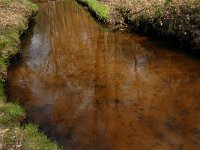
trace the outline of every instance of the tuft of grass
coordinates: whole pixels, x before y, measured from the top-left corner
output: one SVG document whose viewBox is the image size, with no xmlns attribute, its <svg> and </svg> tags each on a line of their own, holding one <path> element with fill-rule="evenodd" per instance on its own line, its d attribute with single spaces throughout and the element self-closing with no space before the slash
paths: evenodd
<svg viewBox="0 0 200 150">
<path fill-rule="evenodd" d="M 2 148 L 5 149 L 14 149 L 33 150 L 59 150 L 58 146 L 47 138 L 44 134 L 38 132 L 40 131 L 37 130 L 37 126 L 31 124 L 27 124 L 25 128 L 14 126 L 10 128 L 0 128 L 0 132 L 3 133 L 3 137 L 2 142 L 0 138 L 0 140 L 2 144 Z"/>
<path fill-rule="evenodd" d="M 4 67 L 5 65 L 5 60 L 2 58 L 0 58 L 0 68 Z"/>
<path fill-rule="evenodd" d="M 26 22 L 23 21 L 19 22 L 19 26 L 18 29 L 19 27 L 18 31 L 19 29 L 18 34 L 21 36 L 23 33 L 28 27 L 25 23 Z"/>
<path fill-rule="evenodd" d="M 13 126 L 19 123 L 17 122 L 25 117 L 25 110 L 17 103 L 6 103 L 8 104 L 4 104 L 4 107 L 0 107 L 0 113 L 1 117 L 0 120 L 0 124 L 6 125 L 10 125 Z"/>
<path fill-rule="evenodd" d="M 90 9 L 96 14 L 99 19 L 99 20 L 106 21 L 108 19 L 109 15 L 109 9 L 108 5 L 98 2 L 100 1 L 94 0 L 81 0 L 86 4 L 87 4 Z"/>
<path fill-rule="evenodd" d="M 0 0 L 0 3 L 8 4 L 11 3 L 12 0 Z"/>
<path fill-rule="evenodd" d="M 40 133 L 39 132 L 37 126 L 36 126 L 32 124 L 28 124 L 28 126 L 27 124 L 24 130 L 24 137 L 25 135 L 24 139 L 23 144 L 22 142 L 23 148 L 25 150 L 33 150 L 37 149 L 46 150 L 57 150 L 59 149 L 57 145 L 48 139 L 44 134 Z"/>
<path fill-rule="evenodd" d="M 4 29 L 5 30 L 0 31 L 0 45 L 1 53 L 7 53 L 3 50 L 5 49 L 8 50 L 5 48 L 12 47 L 16 46 L 19 42 L 19 36 L 15 29 L 11 28 L 12 27 L 8 27 Z"/>
<path fill-rule="evenodd" d="M 3 83 L 4 82 L 0 81 L 0 101 L 3 101 L 5 98 L 4 88 Z M 1 60 L 0 62 L 1 64 Z M 1 108 L 1 104 L 0 106 Z"/>
<path fill-rule="evenodd" d="M 38 6 L 35 4 L 30 1 L 32 0 L 15 0 L 19 2 L 19 3 L 23 3 L 26 7 L 34 12 L 38 10 Z"/>
<path fill-rule="evenodd" d="M 1 91 L 3 88 L 1 85 L 3 81 L 4 81 L 3 76 L 4 75 L 6 71 L 6 67 L 7 67 L 5 59 L 0 57 L 0 98 L 1 96 Z"/>
</svg>

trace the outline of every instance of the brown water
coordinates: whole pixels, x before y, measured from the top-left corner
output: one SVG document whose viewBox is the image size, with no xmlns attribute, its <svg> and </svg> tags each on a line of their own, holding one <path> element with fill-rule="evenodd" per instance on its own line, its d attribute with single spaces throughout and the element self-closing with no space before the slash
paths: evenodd
<svg viewBox="0 0 200 150">
<path fill-rule="evenodd" d="M 65 1 L 51 2 L 39 4 L 40 8 L 34 29 L 29 31 L 22 42 L 23 56 L 18 62 L 10 65 L 8 72 L 8 91 L 10 100 L 17 100 L 27 107 L 28 116 L 27 117 L 28 121 L 38 124 L 41 130 L 45 132 L 48 136 L 66 149 L 81 150 L 101 150 L 105 149 L 112 150 L 174 150 L 200 150 L 200 61 L 191 57 L 184 53 L 168 48 L 159 42 L 150 40 L 142 36 L 119 32 L 113 33 L 100 25 L 90 16 L 88 12 L 72 0 Z"/>
</svg>

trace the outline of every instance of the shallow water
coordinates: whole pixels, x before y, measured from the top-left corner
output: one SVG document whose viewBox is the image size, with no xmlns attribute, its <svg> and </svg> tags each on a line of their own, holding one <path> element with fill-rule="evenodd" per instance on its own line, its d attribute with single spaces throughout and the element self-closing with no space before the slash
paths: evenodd
<svg viewBox="0 0 200 150">
<path fill-rule="evenodd" d="M 173 149 L 198 150 L 200 145 L 200 61 L 191 57 L 184 53 L 172 49 L 160 42 L 151 40 L 143 36 L 119 32 L 109 32 L 106 28 L 99 24 L 92 18 L 88 12 L 72 0 L 48 2 L 39 4 L 39 13 L 36 19 L 36 23 L 33 29 L 29 31 L 22 41 L 22 58 L 9 66 L 8 75 L 8 95 L 10 100 L 17 100 L 27 107 L 27 120 L 39 125 L 39 128 L 65 149 L 70 149 L 81 150 L 90 149 L 100 150 L 104 149 L 115 150 L 128 150 L 132 149 L 139 150 L 157 150 L 169 150 Z"/>
</svg>

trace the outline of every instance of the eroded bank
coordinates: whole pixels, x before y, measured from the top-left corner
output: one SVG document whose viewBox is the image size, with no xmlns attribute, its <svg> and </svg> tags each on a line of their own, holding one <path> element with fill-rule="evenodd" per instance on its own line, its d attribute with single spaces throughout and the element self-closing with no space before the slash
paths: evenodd
<svg viewBox="0 0 200 150">
<path fill-rule="evenodd" d="M 135 31 L 156 37 L 160 37 L 164 40 L 174 41 L 179 44 L 180 47 L 188 47 L 184 49 L 190 52 L 199 53 L 200 47 L 200 11 L 200 4 L 199 0 L 150 0 L 152 1 L 144 0 L 91 0 L 76 0 L 81 3 L 88 6 L 90 11 L 100 20 L 106 23 L 114 29 L 112 30 L 127 29 L 133 31 Z M 93 7 L 97 5 L 99 7 Z"/>
</svg>

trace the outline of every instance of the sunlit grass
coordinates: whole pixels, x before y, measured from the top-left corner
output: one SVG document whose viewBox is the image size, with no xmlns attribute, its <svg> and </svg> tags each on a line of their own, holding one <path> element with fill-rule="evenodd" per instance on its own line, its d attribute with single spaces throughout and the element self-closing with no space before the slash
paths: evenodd
<svg viewBox="0 0 200 150">
<path fill-rule="evenodd" d="M 0 30 L 0 48 L 1 50 L 7 46 L 17 46 L 15 45 L 19 43 L 19 36 L 15 29 L 9 27 L 5 29 L 4 28 L 1 32 Z"/>
<path fill-rule="evenodd" d="M 17 103 L 7 103 L 6 105 L 5 103 L 3 107 L 0 107 L 0 116 L 1 114 L 0 120 L 0 124 L 7 125 L 12 125 L 10 124 L 14 125 L 17 124 L 18 121 L 25 117 L 25 112 L 23 108 Z"/>
<path fill-rule="evenodd" d="M 83 2 L 85 2 L 92 11 L 95 12 L 99 19 L 105 21 L 108 19 L 109 15 L 109 7 L 107 5 L 103 4 L 96 0 L 83 0 Z"/>
<path fill-rule="evenodd" d="M 56 144 L 51 141 L 43 134 L 38 132 L 38 130 L 37 126 L 30 124 L 26 125 L 26 126 L 24 130 L 24 137 L 25 135 L 24 139 L 25 139 L 22 144 L 23 145 L 23 149 L 26 150 L 33 150 L 37 149 L 46 150 L 57 150 L 59 149 Z"/>
<path fill-rule="evenodd" d="M 10 149 L 11 147 L 15 149 L 31 150 L 57 150 L 61 149 L 55 143 L 50 140 L 43 134 L 38 131 L 38 127 L 32 124 L 29 124 L 24 128 L 18 126 L 14 126 L 7 128 L 0 128 L 0 132 L 3 133 L 3 137 L 2 142 L 0 139 L 0 144 L 2 144 L 4 150 L 5 149 Z"/>
</svg>

